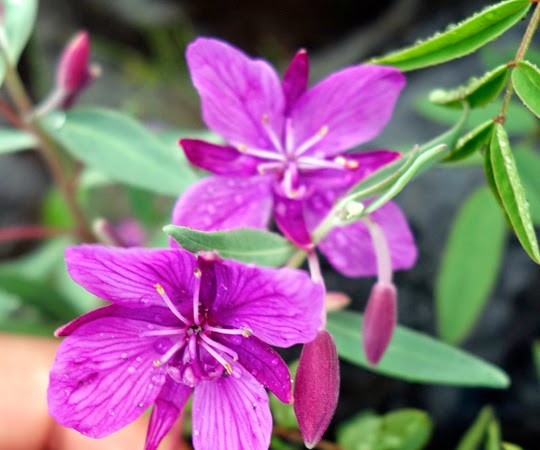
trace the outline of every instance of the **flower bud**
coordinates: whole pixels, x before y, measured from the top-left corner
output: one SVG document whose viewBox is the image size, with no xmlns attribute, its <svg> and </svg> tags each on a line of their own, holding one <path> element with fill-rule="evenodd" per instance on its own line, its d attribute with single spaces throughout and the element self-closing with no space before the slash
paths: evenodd
<svg viewBox="0 0 540 450">
<path fill-rule="evenodd" d="M 387 348 L 396 325 L 397 317 L 397 291 L 395 287 L 392 283 L 382 283 L 378 282 L 373 287 L 368 302 L 363 320 L 362 331 L 364 349 L 367 359 L 370 364 L 375 365 L 379 362 Z"/>
<path fill-rule="evenodd" d="M 294 409 L 302 436 L 306 447 L 311 449 L 319 442 L 330 423 L 336 409 L 339 395 L 339 386 L 340 382 L 339 365 L 336 346 L 332 336 L 327 330 L 319 330 L 317 337 L 312 342 L 305 344 L 302 351 L 294 384 Z"/>
</svg>

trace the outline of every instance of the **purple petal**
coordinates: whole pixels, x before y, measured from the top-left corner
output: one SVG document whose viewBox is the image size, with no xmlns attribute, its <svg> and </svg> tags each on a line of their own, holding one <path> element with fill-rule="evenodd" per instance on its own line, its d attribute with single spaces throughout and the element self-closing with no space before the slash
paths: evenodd
<svg viewBox="0 0 540 450">
<path fill-rule="evenodd" d="M 206 262 L 200 259 L 199 263 L 203 274 L 201 285 L 201 298 L 213 300 L 213 304 L 209 304 L 209 319 L 211 323 L 240 329 L 245 328 L 251 329 L 256 337 L 269 344 L 280 347 L 288 347 L 295 344 L 308 342 L 314 338 L 321 323 L 320 317 L 323 305 L 324 291 L 323 287 L 311 281 L 307 273 L 300 270 L 286 268 L 276 269 L 247 266 L 231 260 L 219 262 Z"/>
<path fill-rule="evenodd" d="M 373 287 L 369 298 L 364 317 L 362 326 L 363 346 L 368 362 L 373 365 L 378 364 L 389 344 L 397 322 L 397 292 L 394 284 L 388 284 L 376 283 Z"/>
<path fill-rule="evenodd" d="M 327 127 L 327 131 L 323 138 L 309 150 L 309 153 L 318 153 L 331 156 L 370 140 L 379 134 L 390 119 L 399 94 L 405 84 L 405 78 L 398 70 L 390 67 L 362 65 L 347 68 L 328 77 L 306 92 L 297 102 L 291 113 L 291 121 L 295 145 L 298 146 L 315 136 L 319 132 Z"/>
<path fill-rule="evenodd" d="M 108 316 L 89 321 L 74 330 L 60 345 L 51 371 L 48 392 L 49 412 L 61 425 L 72 428 L 86 435 L 97 438 L 105 436 L 123 427 L 137 418 L 153 403 L 166 379 L 165 368 L 155 366 L 153 362 L 161 356 L 155 346 L 156 338 L 142 338 L 139 333 L 147 328 L 148 322 L 120 317 Z"/>
<path fill-rule="evenodd" d="M 169 431 L 176 421 L 188 400 L 191 393 L 192 389 L 181 383 L 178 383 L 169 378 L 161 390 L 155 402 L 150 419 L 144 450 L 156 450 L 161 441 Z"/>
<path fill-rule="evenodd" d="M 283 90 L 286 102 L 286 112 L 289 112 L 294 106 L 298 98 L 306 92 L 309 76 L 309 59 L 306 50 L 300 49 L 293 58 L 283 77 Z"/>
<path fill-rule="evenodd" d="M 196 266 L 195 257 L 189 252 L 179 249 L 149 249 L 131 248 L 127 249 L 97 245 L 82 245 L 66 248 L 66 261 L 68 271 L 73 280 L 98 297 L 127 307 L 165 306 L 164 301 L 153 286 L 159 282 L 181 312 L 185 309 L 190 311 L 195 282 L 193 274 Z"/>
<path fill-rule="evenodd" d="M 233 374 L 213 381 L 202 382 L 195 388 L 193 403 L 193 445 L 198 450 L 229 450 L 236 449 L 265 450 L 269 449 L 272 427 L 272 418 L 270 412 L 268 398 L 263 386 L 250 374 L 239 365 L 235 365 Z"/>
<path fill-rule="evenodd" d="M 186 226 L 203 231 L 229 230 L 241 227 L 248 227 L 260 229 L 266 229 L 270 217 L 272 205 L 271 182 L 268 178 L 260 176 L 254 177 L 227 177 L 213 176 L 201 180 L 191 186 L 178 200 L 173 210 L 172 223 L 176 225 Z"/>
<path fill-rule="evenodd" d="M 268 389 L 275 394 L 277 398 L 286 403 L 292 402 L 291 383 L 291 379 L 288 367 L 279 355 L 269 346 L 260 340 L 253 336 L 246 338 L 238 336 L 234 336 L 220 335 L 216 333 L 212 337 L 236 352 L 239 358 L 238 362 L 262 384 Z"/>
<path fill-rule="evenodd" d="M 371 238 L 368 230 L 362 222 L 357 222 L 347 226 L 334 228 L 318 245 L 321 250 L 335 269 L 346 276 L 353 277 L 373 276 L 377 274 L 377 263 Z M 396 204 L 389 202 L 388 203 L 370 215 L 370 216 L 383 230 L 390 249 L 393 270 L 403 270 L 411 268 L 415 263 L 417 255 L 417 250 L 413 236 L 404 214 Z"/>
<path fill-rule="evenodd" d="M 320 330 L 315 340 L 305 345 L 302 351 L 295 380 L 294 399 L 294 409 L 305 445 L 311 449 L 319 442 L 330 423 L 336 409 L 339 395 L 340 375 L 339 363 L 336 346 L 332 336 L 327 330 Z"/>
<path fill-rule="evenodd" d="M 313 249 L 313 244 L 309 232 L 307 229 L 304 217 L 303 202 L 303 198 L 289 198 L 274 192 L 274 218 L 278 226 L 287 238 L 300 247 L 306 249 Z"/>
<path fill-rule="evenodd" d="M 222 146 L 195 139 L 182 139 L 179 142 L 190 162 L 196 166 L 219 175 L 258 175 L 257 166 L 261 161 L 254 157 L 241 153 L 235 147 Z"/>
<path fill-rule="evenodd" d="M 198 38 L 188 46 L 186 57 L 193 82 L 200 95 L 202 103 L 203 118 L 208 127 L 225 138 L 230 143 L 234 145 L 242 144 L 250 147 L 268 149 L 274 148 L 268 136 L 267 127 L 273 131 L 277 136 L 281 136 L 283 124 L 284 98 L 279 78 L 274 69 L 264 60 L 252 59 L 236 48 L 220 40 L 204 38 Z"/>
</svg>

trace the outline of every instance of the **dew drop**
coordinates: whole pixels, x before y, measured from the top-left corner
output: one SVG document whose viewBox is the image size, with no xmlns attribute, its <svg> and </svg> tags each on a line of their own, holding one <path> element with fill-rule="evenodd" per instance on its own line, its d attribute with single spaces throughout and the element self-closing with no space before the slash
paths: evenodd
<svg viewBox="0 0 540 450">
<path fill-rule="evenodd" d="M 143 359 L 139 356 L 137 357 L 136 358 L 136 362 L 140 363 L 142 360 Z"/>
<path fill-rule="evenodd" d="M 116 414 L 114 410 L 110 410 L 109 413 L 111 416 L 115 416 L 115 414 Z"/>
<path fill-rule="evenodd" d="M 162 386 L 165 383 L 166 379 L 166 375 L 164 374 L 157 374 L 151 377 L 152 384 L 153 383 L 158 386 Z"/>
<path fill-rule="evenodd" d="M 193 433 L 195 436 L 199 436 L 200 432 L 198 429 L 194 429 L 193 432 Z"/>
<path fill-rule="evenodd" d="M 130 366 L 127 370 L 128 374 L 132 374 L 136 372 L 136 368 L 134 366 Z"/>
<path fill-rule="evenodd" d="M 279 360 L 276 358 L 274 358 L 270 361 L 271 365 L 276 366 L 278 364 Z"/>
<path fill-rule="evenodd" d="M 121 355 L 121 358 L 125 360 L 128 358 L 128 354 L 125 352 L 124 351 Z"/>
<path fill-rule="evenodd" d="M 237 345 L 241 345 L 242 343 L 242 337 L 238 335 L 233 335 L 230 339 L 232 343 L 232 344 Z"/>
<path fill-rule="evenodd" d="M 71 390 L 66 388 L 65 390 L 64 388 L 64 393 L 66 397 L 69 397 L 71 394 Z"/>
<path fill-rule="evenodd" d="M 155 325 L 154 325 L 150 323 L 148 325 L 147 323 L 147 327 L 149 330 L 153 330 L 155 329 Z"/>
<path fill-rule="evenodd" d="M 143 402 L 139 402 L 138 405 L 139 408 L 143 408 L 144 407 L 144 403 Z"/>
</svg>

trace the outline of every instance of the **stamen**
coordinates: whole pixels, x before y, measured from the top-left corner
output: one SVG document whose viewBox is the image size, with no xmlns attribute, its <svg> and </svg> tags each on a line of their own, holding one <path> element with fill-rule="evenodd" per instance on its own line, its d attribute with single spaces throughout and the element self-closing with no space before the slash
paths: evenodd
<svg viewBox="0 0 540 450">
<path fill-rule="evenodd" d="M 275 131 L 271 128 L 268 114 L 263 114 L 262 121 L 264 127 L 270 140 L 274 146 L 274 148 L 282 154 L 284 153 L 284 150 L 282 145 L 281 140 L 275 133 Z"/>
<path fill-rule="evenodd" d="M 186 342 L 185 339 L 181 339 L 178 341 L 173 345 L 171 347 L 159 360 L 154 361 L 154 365 L 159 367 L 163 364 L 167 363 L 174 355 L 176 353 L 184 346 Z"/>
<path fill-rule="evenodd" d="M 317 132 L 314 136 L 310 138 L 298 147 L 294 153 L 297 157 L 301 155 L 312 148 L 316 144 L 323 139 L 329 130 L 328 126 L 324 125 Z"/>
<path fill-rule="evenodd" d="M 218 361 L 225 369 L 230 376 L 232 373 L 232 369 L 230 364 L 220 355 L 209 345 L 205 342 L 203 341 L 199 343 L 202 347 L 206 349 L 208 353 Z"/>
<path fill-rule="evenodd" d="M 238 329 L 233 329 L 214 327 L 207 324 L 203 325 L 204 330 L 205 330 L 218 333 L 232 335 L 241 335 L 245 337 L 249 337 L 253 334 L 252 330 L 248 328 Z"/>
<path fill-rule="evenodd" d="M 257 169 L 260 175 L 265 175 L 267 171 L 276 170 L 280 170 L 283 166 L 283 162 L 270 162 L 268 163 L 262 163 L 257 166 Z"/>
<path fill-rule="evenodd" d="M 294 153 L 294 138 L 292 128 L 292 122 L 290 118 L 286 118 L 285 139 L 285 144 L 286 154 L 292 156 Z"/>
<path fill-rule="evenodd" d="M 263 159 L 271 160 L 276 161 L 280 161 L 284 162 L 285 160 L 284 156 L 280 153 L 275 152 L 270 150 L 256 149 L 249 148 L 242 144 L 236 147 L 239 152 L 245 154 Z"/>
<path fill-rule="evenodd" d="M 203 340 L 209 345 L 227 354 L 232 357 L 235 363 L 238 359 L 238 354 L 234 351 L 226 346 L 214 341 L 206 335 L 200 332 L 199 337 Z"/>
<path fill-rule="evenodd" d="M 162 298 L 166 304 L 173 314 L 185 324 L 189 326 L 191 324 L 178 310 L 172 302 L 164 290 L 164 289 L 161 284 L 157 283 L 153 285 L 155 286 L 154 287 L 158 293 Z"/>
<path fill-rule="evenodd" d="M 295 198 L 298 194 L 297 188 L 298 180 L 298 170 L 296 164 L 289 164 L 286 169 L 283 175 L 282 185 L 285 193 L 289 198 Z"/>
<path fill-rule="evenodd" d="M 300 169 L 306 169 L 304 170 L 315 169 L 320 169 L 324 168 L 335 169 L 345 169 L 344 164 L 336 161 L 330 161 L 323 159 L 312 157 L 304 156 L 299 158 L 297 163 Z"/>
<path fill-rule="evenodd" d="M 200 302 L 199 298 L 201 282 L 201 278 L 202 274 L 200 268 L 194 268 L 194 275 L 196 279 L 196 284 L 194 293 L 193 298 L 193 313 L 194 321 L 196 325 L 200 325 L 199 314 L 199 310 Z"/>
<path fill-rule="evenodd" d="M 358 161 L 350 159 L 348 159 L 342 156 L 338 156 L 333 160 L 337 163 L 341 165 L 346 169 L 351 170 L 356 170 L 359 166 L 359 165 Z"/>
<path fill-rule="evenodd" d="M 185 329 L 183 328 L 168 328 L 168 329 L 149 331 L 143 331 L 139 333 L 140 338 L 141 337 L 156 336 L 163 336 L 172 335 L 185 334 Z"/>
</svg>

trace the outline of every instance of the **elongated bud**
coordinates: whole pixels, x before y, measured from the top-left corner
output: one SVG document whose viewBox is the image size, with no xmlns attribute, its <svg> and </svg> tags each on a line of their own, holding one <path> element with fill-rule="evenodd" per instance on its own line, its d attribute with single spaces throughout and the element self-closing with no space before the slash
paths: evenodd
<svg viewBox="0 0 540 450">
<path fill-rule="evenodd" d="M 340 376 L 339 369 L 339 363 L 336 346 L 332 336 L 327 330 L 320 330 L 315 340 L 305 345 L 302 351 L 294 384 L 293 405 L 303 439 L 307 448 L 311 449 L 319 442 L 330 423 L 336 409 L 339 395 Z"/>
<path fill-rule="evenodd" d="M 384 283 L 378 282 L 373 287 L 368 302 L 363 320 L 362 331 L 364 349 L 368 362 L 373 365 L 378 364 L 389 344 L 396 325 L 397 317 L 397 291 L 395 287 L 392 283 Z"/>
<path fill-rule="evenodd" d="M 146 234 L 139 222 L 132 218 L 128 218 L 116 225 L 113 225 L 103 218 L 99 218 L 93 222 L 93 230 L 95 235 L 99 241 L 107 245 L 121 247 L 136 247 L 144 245 L 147 239 Z"/>
</svg>

